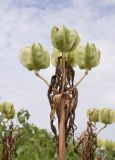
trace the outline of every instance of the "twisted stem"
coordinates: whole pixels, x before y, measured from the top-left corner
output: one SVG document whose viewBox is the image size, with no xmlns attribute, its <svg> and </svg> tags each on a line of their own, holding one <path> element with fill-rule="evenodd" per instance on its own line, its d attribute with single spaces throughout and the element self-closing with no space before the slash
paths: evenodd
<svg viewBox="0 0 115 160">
<path fill-rule="evenodd" d="M 84 74 L 80 79 L 75 85 L 76 88 L 88 74 L 89 70 L 85 70 L 85 73 Z"/>
<path fill-rule="evenodd" d="M 36 76 L 46 83 L 46 84 L 49 88 L 50 85 L 49 82 L 36 71 L 34 71 Z"/>
</svg>

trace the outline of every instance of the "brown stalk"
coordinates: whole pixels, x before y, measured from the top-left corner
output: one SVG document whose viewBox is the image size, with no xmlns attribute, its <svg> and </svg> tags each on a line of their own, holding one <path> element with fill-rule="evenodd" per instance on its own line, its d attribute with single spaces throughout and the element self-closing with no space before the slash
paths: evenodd
<svg viewBox="0 0 115 160">
<path fill-rule="evenodd" d="M 63 81 L 62 85 L 62 89 L 61 93 L 62 95 L 61 99 L 60 114 L 60 122 L 58 122 L 59 124 L 59 160 L 64 160 L 65 158 L 65 108 L 64 110 L 65 106 L 65 100 L 64 91 L 66 78 L 65 65 L 65 53 L 63 53 L 62 56 L 62 70 L 63 68 L 62 73 L 62 79 L 63 79 L 62 83 Z"/>
</svg>

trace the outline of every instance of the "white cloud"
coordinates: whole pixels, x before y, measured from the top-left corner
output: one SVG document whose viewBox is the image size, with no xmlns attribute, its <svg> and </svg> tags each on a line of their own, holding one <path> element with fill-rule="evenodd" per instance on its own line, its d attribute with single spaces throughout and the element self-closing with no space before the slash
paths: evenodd
<svg viewBox="0 0 115 160">
<path fill-rule="evenodd" d="M 101 4 L 102 3 L 107 6 L 109 5 L 110 6 L 115 6 L 115 1 L 113 0 L 101 0 Z"/>
<path fill-rule="evenodd" d="M 56 9 L 56 5 L 50 3 L 48 8 L 44 5 L 41 9 L 39 4 L 38 6 L 33 5 L 31 0 L 29 3 L 29 7 L 26 6 L 27 2 L 24 0 L 24 6 L 18 7 L 18 5 L 14 5 L 7 0 L 3 1 L 0 0 L 0 58 L 1 62 L 0 65 L 0 72 L 1 76 L 0 81 L 0 96 L 3 98 L 0 100 L 10 100 L 15 103 L 18 109 L 24 107 L 28 108 L 31 112 L 31 121 L 36 123 L 41 127 L 49 127 L 49 116 L 50 108 L 46 97 L 47 93 L 47 87 L 43 85 L 43 83 L 35 77 L 33 73 L 29 72 L 23 67 L 21 65 L 19 61 L 19 51 L 22 47 L 30 44 L 34 42 L 41 42 L 51 53 L 52 51 L 50 36 L 50 30 L 53 25 L 60 25 L 64 24 L 71 28 L 76 29 L 80 35 L 81 39 L 81 43 L 87 42 L 87 41 L 95 43 L 102 53 L 101 62 L 100 66 L 92 71 L 83 83 L 79 87 L 79 101 L 77 113 L 76 117 L 77 117 L 79 128 L 82 129 L 83 124 L 85 125 L 86 118 L 85 114 L 87 108 L 92 106 L 101 107 L 109 107 L 114 108 L 115 102 L 114 98 L 115 92 L 115 70 L 114 72 L 115 64 L 115 54 L 114 56 L 115 48 L 114 42 L 115 40 L 115 20 L 115 10 L 110 11 L 109 7 L 112 5 L 114 6 L 113 1 L 106 1 L 102 0 L 97 2 L 97 3 L 90 0 L 78 1 L 73 0 L 70 5 L 66 5 L 60 2 L 60 4 Z M 55 71 L 51 68 L 40 73 L 50 80 L 50 77 Z M 76 80 L 80 74 L 76 68 L 76 70 Z M 107 137 L 108 129 L 104 136 Z M 83 119 L 80 115 L 83 114 Z M 112 130 L 111 131 L 111 135 L 113 135 Z"/>
</svg>

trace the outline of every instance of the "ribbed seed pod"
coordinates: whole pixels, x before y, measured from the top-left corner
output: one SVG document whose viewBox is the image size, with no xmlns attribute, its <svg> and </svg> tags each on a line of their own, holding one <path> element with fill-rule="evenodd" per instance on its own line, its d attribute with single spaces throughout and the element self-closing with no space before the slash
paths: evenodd
<svg viewBox="0 0 115 160">
<path fill-rule="evenodd" d="M 67 53 L 67 61 L 72 67 L 76 67 L 77 65 L 77 59 L 76 50 L 72 51 Z"/>
<path fill-rule="evenodd" d="M 15 116 L 15 112 L 14 105 L 10 102 L 4 102 L 0 104 L 0 106 L 3 106 L 1 107 L 0 108 L 1 108 L 0 112 L 3 113 L 5 118 L 9 119 L 13 119 Z"/>
<path fill-rule="evenodd" d="M 51 56 L 51 61 L 53 66 L 56 67 L 58 63 L 58 57 L 61 57 L 62 55 L 62 53 L 58 50 L 54 48 L 53 52 Z"/>
<path fill-rule="evenodd" d="M 89 121 L 96 122 L 100 121 L 99 120 L 99 110 L 95 108 L 91 108 L 87 110 L 87 114 Z"/>
<path fill-rule="evenodd" d="M 115 142 L 114 142 L 111 140 L 105 140 L 101 138 L 97 137 L 97 147 L 101 148 L 101 146 L 104 150 L 109 151 L 115 151 Z"/>
<path fill-rule="evenodd" d="M 3 103 L 0 103 L 0 111 L 2 114 L 3 110 Z"/>
<path fill-rule="evenodd" d="M 32 55 L 34 67 L 35 70 L 38 70 L 48 68 L 50 64 L 50 58 L 48 52 L 44 49 L 40 43 L 34 43 L 32 46 Z"/>
<path fill-rule="evenodd" d="M 111 119 L 112 123 L 115 123 L 115 110 L 111 109 L 110 114 Z"/>
<path fill-rule="evenodd" d="M 94 44 L 90 44 L 88 43 L 84 46 L 78 46 L 76 50 L 77 56 L 77 63 L 80 69 L 88 69 L 88 70 L 92 69 L 92 68 L 97 66 L 99 64 L 100 56 L 100 51 L 96 48 Z"/>
<path fill-rule="evenodd" d="M 114 109 L 113 114 L 114 116 L 113 121 L 115 124 L 115 111 Z"/>
<path fill-rule="evenodd" d="M 61 51 L 62 52 L 66 52 L 76 50 L 74 49 L 78 46 L 80 39 L 76 31 L 72 30 L 70 30 L 64 26 L 63 26 L 59 28 L 55 27 L 53 27 L 51 31 L 51 38 L 53 47 Z"/>
<path fill-rule="evenodd" d="M 76 56 L 76 52 L 74 51 L 70 51 L 72 52 L 67 52 L 65 56 L 66 56 L 66 60 L 72 67 L 76 67 L 77 63 Z M 62 55 L 62 53 L 58 50 L 54 48 L 53 52 L 51 56 L 51 61 L 53 66 L 55 67 L 57 65 L 58 61 L 58 57 L 61 57 Z"/>
<path fill-rule="evenodd" d="M 31 48 L 31 46 L 29 47 L 30 46 L 26 47 L 20 50 L 20 61 L 24 67 L 25 66 L 27 68 L 29 69 L 27 70 L 31 70 L 29 71 L 33 70 L 34 66 L 32 59 Z"/>
<path fill-rule="evenodd" d="M 104 146 L 105 144 L 105 140 L 104 140 L 101 138 L 97 137 L 97 147 L 100 148 Z"/>
<path fill-rule="evenodd" d="M 100 110 L 99 113 L 99 121 L 105 124 L 112 124 L 113 122 L 113 121 L 114 117 L 113 119 L 114 115 L 113 116 L 114 111 L 113 113 L 112 110 L 108 108 L 104 108 Z"/>
<path fill-rule="evenodd" d="M 48 52 L 44 49 L 40 43 L 34 43 L 32 46 L 23 48 L 20 52 L 20 60 L 23 65 L 29 70 L 35 70 L 39 71 L 40 69 L 44 69 L 49 67 L 50 63 L 50 58 Z"/>
<path fill-rule="evenodd" d="M 113 151 L 115 151 L 115 143 L 114 141 Z"/>
<path fill-rule="evenodd" d="M 105 143 L 104 147 L 106 149 L 104 150 L 111 151 L 114 149 L 114 142 L 110 140 L 106 140 Z"/>
</svg>

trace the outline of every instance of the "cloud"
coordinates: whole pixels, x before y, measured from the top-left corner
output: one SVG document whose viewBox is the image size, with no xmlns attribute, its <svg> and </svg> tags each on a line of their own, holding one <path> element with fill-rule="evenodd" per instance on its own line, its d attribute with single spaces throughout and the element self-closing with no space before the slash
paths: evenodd
<svg viewBox="0 0 115 160">
<path fill-rule="evenodd" d="M 91 42 L 96 44 L 96 45 L 101 51 L 101 62 L 99 66 L 95 69 L 90 72 L 88 77 L 84 81 L 78 88 L 79 92 L 79 101 L 76 113 L 76 121 L 80 130 L 83 130 L 83 124 L 85 127 L 86 117 L 86 109 L 93 106 L 98 107 L 106 107 L 114 108 L 115 102 L 114 98 L 115 92 L 115 74 L 114 70 L 115 66 L 115 54 L 114 56 L 115 48 L 114 42 L 115 40 L 115 20 L 115 9 L 114 11 L 115 3 L 112 1 L 103 0 L 97 1 L 86 0 L 82 1 L 81 0 L 75 1 L 75 0 L 64 2 L 66 1 L 51 1 L 47 0 L 43 1 L 31 0 L 30 1 L 24 0 L 16 1 L 10 0 L 6 0 L 2 1 L 0 0 L 0 61 L 0 72 L 1 76 L 0 81 L 0 92 L 1 100 L 8 100 L 12 101 L 16 105 L 17 109 L 24 107 L 30 110 L 31 114 L 31 121 L 36 123 L 41 127 L 50 128 L 49 123 L 49 119 L 50 107 L 48 103 L 47 96 L 47 87 L 39 80 L 35 77 L 33 73 L 28 71 L 20 64 L 19 59 L 19 50 L 23 47 L 31 44 L 34 42 L 41 42 L 49 51 L 51 54 L 52 50 L 50 35 L 51 26 L 55 25 L 59 26 L 63 24 L 67 25 L 69 27 L 77 30 L 81 38 L 81 43 Z M 42 71 L 41 74 L 45 76 L 49 81 L 51 76 L 54 72 L 54 68 L 51 67 L 45 71 Z M 106 138 L 108 133 L 114 138 L 111 127 L 110 127 L 104 135 Z M 81 72 L 76 67 L 76 79 L 80 79 L 79 78 L 83 72 Z M 110 128 L 111 134 L 109 131 Z M 84 115 L 81 117 L 80 115 Z"/>
</svg>

